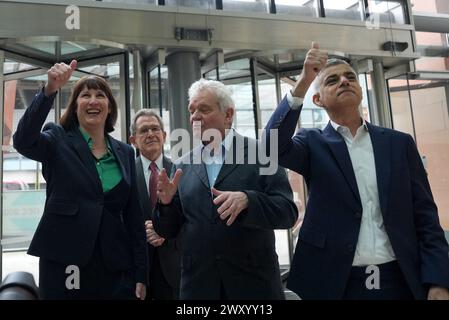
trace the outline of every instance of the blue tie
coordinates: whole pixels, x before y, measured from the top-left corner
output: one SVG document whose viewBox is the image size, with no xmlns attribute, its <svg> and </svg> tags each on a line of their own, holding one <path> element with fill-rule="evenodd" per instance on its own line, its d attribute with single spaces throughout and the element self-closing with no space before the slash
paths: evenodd
<svg viewBox="0 0 449 320">
<path fill-rule="evenodd" d="M 208 177 L 209 185 L 211 187 L 213 187 L 215 183 L 215 181 L 221 169 L 223 160 L 219 163 L 216 161 L 214 161 L 210 163 L 205 163 L 207 173 Z M 225 149 L 223 145 L 222 146 L 222 160 L 224 157 L 224 151 Z"/>
</svg>

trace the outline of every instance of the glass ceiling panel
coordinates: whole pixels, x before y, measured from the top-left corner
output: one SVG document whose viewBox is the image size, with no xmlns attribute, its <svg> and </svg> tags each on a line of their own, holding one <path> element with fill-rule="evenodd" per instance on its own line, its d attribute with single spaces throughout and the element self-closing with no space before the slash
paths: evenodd
<svg viewBox="0 0 449 320">
<path fill-rule="evenodd" d="M 61 54 L 63 55 L 90 50 L 94 49 L 98 49 L 102 46 L 90 43 L 75 42 L 69 41 L 63 41 L 61 44 Z"/>
<path fill-rule="evenodd" d="M 27 63 L 17 62 L 9 59 L 5 59 L 4 66 L 4 74 L 7 74 L 22 71 L 30 70 L 38 68 L 37 66 L 26 64 Z"/>
<path fill-rule="evenodd" d="M 53 41 L 20 41 L 19 44 L 23 45 L 36 50 L 53 55 L 55 55 L 55 42 Z"/>
</svg>

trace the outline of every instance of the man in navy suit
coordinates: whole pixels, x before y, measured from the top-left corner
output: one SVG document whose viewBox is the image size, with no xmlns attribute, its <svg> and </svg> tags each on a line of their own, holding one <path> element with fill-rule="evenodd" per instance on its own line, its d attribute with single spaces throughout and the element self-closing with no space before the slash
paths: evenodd
<svg viewBox="0 0 449 320">
<path fill-rule="evenodd" d="M 287 287 L 305 299 L 449 299 L 449 267 L 448 246 L 438 219 L 437 210 L 422 162 L 412 137 L 400 132 L 372 125 L 361 118 L 358 108 L 363 98 L 357 75 L 350 65 L 341 60 L 327 60 L 327 53 L 319 49 L 318 44 L 314 44 L 307 54 L 303 69 L 298 81 L 275 111 L 266 127 L 266 132 L 269 143 L 278 143 L 279 164 L 302 174 L 309 189 L 308 203 L 289 277 Z M 313 81 L 317 90 L 313 97 L 313 102 L 325 109 L 331 121 L 324 130 L 314 129 L 300 129 L 292 138 L 297 124 L 305 94 Z M 270 141 L 270 129 L 277 129 L 279 139 Z"/>
<path fill-rule="evenodd" d="M 155 230 L 165 238 L 175 237 L 183 227 L 182 253 L 181 299 L 284 299 L 278 260 L 275 248 L 275 238 L 274 229 L 287 229 L 293 226 L 297 218 L 297 209 L 292 198 L 292 192 L 284 168 L 277 167 L 271 175 L 263 175 L 262 165 L 255 155 L 257 142 L 242 136 L 231 128 L 235 111 L 234 103 L 228 89 L 220 82 L 201 79 L 194 83 L 189 90 L 189 106 L 190 118 L 194 134 L 198 133 L 202 143 L 178 161 L 172 182 L 163 170 L 159 176 L 158 192 L 159 202 L 154 221 Z"/>
<path fill-rule="evenodd" d="M 157 198 L 157 194 L 156 189 L 152 190 L 152 181 L 157 182 L 157 174 L 163 169 L 170 173 L 172 165 L 172 161 L 163 155 L 163 147 L 166 138 L 166 134 L 162 120 L 155 112 L 149 109 L 142 109 L 136 113 L 130 128 L 131 133 L 130 140 L 133 145 L 139 150 L 140 155 L 136 160 L 137 190 L 138 188 L 140 203 L 144 214 L 149 256 L 148 291 L 146 297 L 149 300 L 153 299 L 158 300 L 171 300 L 179 298 L 179 290 L 181 270 L 180 245 L 179 237 L 175 239 L 171 240 L 160 237 L 154 230 L 152 221 L 153 217 L 154 208 Z M 153 184 L 154 189 L 157 185 Z"/>
</svg>

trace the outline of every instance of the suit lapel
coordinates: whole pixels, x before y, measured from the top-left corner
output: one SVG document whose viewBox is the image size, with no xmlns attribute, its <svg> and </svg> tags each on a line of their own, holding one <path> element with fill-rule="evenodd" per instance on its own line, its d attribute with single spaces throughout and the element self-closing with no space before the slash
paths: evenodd
<svg viewBox="0 0 449 320">
<path fill-rule="evenodd" d="M 147 187 L 147 183 L 145 179 L 144 171 L 143 170 L 141 157 L 139 156 L 136 161 L 136 174 L 137 186 L 144 212 L 143 211 L 145 220 L 151 219 L 152 208 L 151 207 L 150 199 Z"/>
<path fill-rule="evenodd" d="M 97 188 L 98 190 L 102 192 L 101 182 L 98 176 L 98 173 L 95 166 L 95 162 L 91 152 L 87 144 L 78 128 L 76 128 L 67 132 L 68 140 L 72 145 L 83 165 L 86 169 L 88 173 L 87 176 L 93 183 Z"/>
<path fill-rule="evenodd" d="M 168 176 L 170 177 L 171 175 L 172 165 L 173 165 L 172 163 L 167 157 L 163 156 L 163 169 L 164 167 L 166 171 Z"/>
<path fill-rule="evenodd" d="M 201 156 L 202 146 L 199 146 L 193 150 L 190 157 L 191 165 L 192 170 L 195 172 L 201 181 L 207 189 L 210 189 L 207 173 L 207 172 L 204 162 L 203 164 Z"/>
<path fill-rule="evenodd" d="M 115 139 L 108 135 L 107 134 L 107 138 L 111 147 L 113 153 L 117 161 L 121 171 L 122 175 L 123 178 L 128 185 L 131 185 L 130 176 L 130 168 L 124 164 L 128 164 L 126 160 L 127 157 L 119 144 Z"/>
<path fill-rule="evenodd" d="M 247 152 L 248 154 L 248 142 L 247 138 L 241 136 L 234 132 L 233 142 L 231 146 L 232 152 L 226 151 L 225 154 L 225 160 L 221 168 L 216 180 L 215 185 L 218 185 L 222 181 L 233 171 L 237 168 L 237 163 L 240 163 L 241 161 L 237 162 L 237 157 L 241 157 L 241 151 L 236 149 L 237 144 L 235 139 L 240 139 L 240 141 L 244 141 L 243 158 L 244 160 L 248 159 Z"/>
<path fill-rule="evenodd" d="M 387 214 L 387 208 L 389 192 L 391 171 L 391 139 L 390 135 L 387 135 L 385 129 L 377 127 L 367 123 L 368 128 L 372 143 L 375 163 L 377 181 L 377 185 L 381 210 L 383 215 Z"/>
<path fill-rule="evenodd" d="M 324 130 L 324 134 L 327 138 L 326 140 L 341 170 L 355 197 L 359 203 L 361 202 L 356 180 L 352 164 L 346 143 L 339 133 L 335 131 L 330 122 Z"/>
</svg>

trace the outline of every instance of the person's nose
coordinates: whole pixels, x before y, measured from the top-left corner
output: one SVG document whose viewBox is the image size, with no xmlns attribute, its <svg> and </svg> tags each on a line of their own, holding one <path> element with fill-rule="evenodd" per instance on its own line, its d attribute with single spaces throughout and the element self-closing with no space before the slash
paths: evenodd
<svg viewBox="0 0 449 320">
<path fill-rule="evenodd" d="M 191 121 L 200 121 L 201 119 L 201 113 L 197 111 L 195 111 L 191 116 Z"/>
<path fill-rule="evenodd" d="M 98 100 L 96 96 L 94 95 L 93 95 L 89 97 L 89 105 L 94 105 L 98 104 Z"/>
<path fill-rule="evenodd" d="M 350 83 L 349 79 L 345 76 L 343 74 L 340 78 L 340 85 L 343 86 L 348 86 Z"/>
</svg>

